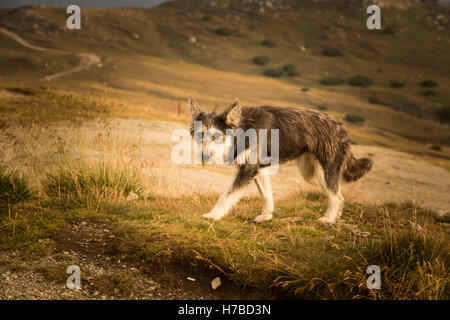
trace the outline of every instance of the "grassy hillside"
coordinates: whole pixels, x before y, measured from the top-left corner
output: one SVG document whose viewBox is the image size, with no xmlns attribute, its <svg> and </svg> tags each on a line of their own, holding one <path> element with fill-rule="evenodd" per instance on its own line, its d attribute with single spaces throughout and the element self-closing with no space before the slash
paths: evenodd
<svg viewBox="0 0 450 320">
<path fill-rule="evenodd" d="M 293 1 L 215 1 L 171 1 L 150 9 L 82 9 L 82 30 L 65 30 L 65 7 L 37 6 L 0 10 L 0 27 L 13 32 L 30 44 L 51 50 L 35 51 L 0 31 L 0 274 L 13 273 L 16 277 L 0 283 L 0 298 L 36 298 L 18 281 L 39 274 L 33 285 L 55 288 L 48 298 L 200 298 L 449 299 L 449 221 L 445 210 L 448 202 L 446 174 L 450 167 L 450 131 L 443 107 L 450 107 L 450 57 L 449 7 L 397 1 L 382 1 L 382 30 L 367 31 L 365 8 L 360 1 Z M 347 197 L 343 222 L 334 227 L 324 227 L 315 220 L 326 211 L 326 198 L 315 191 L 287 193 L 298 185 L 290 165 L 273 182 L 286 193 L 276 203 L 274 220 L 259 226 L 250 222 L 261 206 L 259 199 L 247 197 L 222 221 L 212 223 L 201 218 L 217 200 L 217 192 L 232 173 L 225 168 L 187 168 L 168 164 L 170 132 L 190 121 L 184 101 L 192 93 L 207 110 L 225 108 L 237 95 L 244 105 L 287 105 L 317 109 L 342 119 L 355 145 L 354 150 L 376 158 L 369 184 L 355 184 L 353 192 L 360 197 Z M 83 288 L 79 293 L 57 293 L 66 278 L 65 265 L 81 263 L 84 271 Z M 382 291 L 366 290 L 366 266 L 373 264 L 382 266 Z M 80 71 L 62 74 L 78 66 L 89 53 L 93 64 Z M 213 292 L 209 282 L 218 275 L 223 279 L 223 288 Z M 383 192 L 399 203 L 381 203 Z M 358 204 L 364 190 L 371 202 Z M 195 190 L 187 194 L 181 192 L 187 185 Z M 44 77 L 57 74 L 61 75 L 50 81 Z M 410 153 L 385 152 L 387 148 Z M 185 277 L 197 278 L 195 285 Z"/>
</svg>

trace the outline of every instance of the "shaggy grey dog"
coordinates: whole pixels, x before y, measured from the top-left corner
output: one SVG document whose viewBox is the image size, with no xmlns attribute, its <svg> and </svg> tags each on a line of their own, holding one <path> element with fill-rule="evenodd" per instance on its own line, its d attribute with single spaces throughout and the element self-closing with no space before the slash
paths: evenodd
<svg viewBox="0 0 450 320">
<path fill-rule="evenodd" d="M 371 159 L 367 158 L 356 159 L 351 151 L 349 137 L 340 121 L 326 114 L 312 110 L 289 107 L 274 107 L 270 106 L 250 107 L 241 107 L 238 99 L 223 112 L 205 112 L 191 96 L 188 101 L 191 113 L 191 135 L 194 136 L 194 121 L 201 121 L 203 134 L 207 130 L 219 131 L 225 135 L 227 129 L 253 129 L 257 131 L 264 129 L 278 129 L 279 135 L 278 145 L 279 149 L 278 155 L 280 164 L 296 158 L 300 173 L 307 182 L 321 186 L 324 192 L 328 195 L 329 203 L 326 213 L 319 221 L 326 223 L 335 223 L 342 213 L 344 199 L 341 193 L 341 185 L 343 181 L 349 182 L 358 180 L 372 168 L 373 163 Z M 274 206 L 270 176 L 267 172 L 268 165 L 247 163 L 239 165 L 239 169 L 231 187 L 222 194 L 217 203 L 211 211 L 203 217 L 218 220 L 227 214 L 243 195 L 243 188 L 253 180 L 256 184 L 261 195 L 263 203 L 262 214 L 256 217 L 255 222 L 269 221 L 273 216 Z M 266 149 L 271 150 L 271 140 L 268 136 Z M 235 147 L 235 157 L 237 156 Z"/>
</svg>

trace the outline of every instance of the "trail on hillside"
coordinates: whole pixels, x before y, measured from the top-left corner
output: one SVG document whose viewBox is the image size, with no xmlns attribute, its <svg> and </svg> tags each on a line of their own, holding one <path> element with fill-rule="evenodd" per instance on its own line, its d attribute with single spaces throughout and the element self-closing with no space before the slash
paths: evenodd
<svg viewBox="0 0 450 320">
<path fill-rule="evenodd" d="M 71 69 L 53 74 L 45 77 L 42 79 L 48 81 L 56 79 L 66 75 L 88 69 L 92 66 L 101 63 L 101 58 L 95 54 L 89 53 L 76 53 L 76 55 L 80 60 L 77 66 Z M 26 48 L 37 51 L 45 52 L 49 52 L 59 54 L 73 54 L 72 52 L 42 47 L 31 44 L 25 40 L 17 34 L 11 31 L 4 28 L 0 27 L 0 32 L 18 43 Z"/>
</svg>

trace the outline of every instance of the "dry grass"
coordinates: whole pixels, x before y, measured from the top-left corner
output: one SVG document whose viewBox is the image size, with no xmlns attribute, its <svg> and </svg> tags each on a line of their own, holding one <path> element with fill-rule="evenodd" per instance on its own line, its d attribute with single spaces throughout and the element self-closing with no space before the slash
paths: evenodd
<svg viewBox="0 0 450 320">
<path fill-rule="evenodd" d="M 170 129 L 178 126 L 158 122 L 152 123 L 136 120 L 119 121 L 109 119 L 109 104 L 101 104 L 98 113 L 85 113 L 74 107 L 73 112 L 84 119 L 82 124 L 68 115 L 55 121 L 47 121 L 45 115 L 34 121 L 23 122 L 22 126 L 7 126 L 2 129 L 1 141 L 3 165 L 9 170 L 17 170 L 39 194 L 37 199 L 29 199 L 16 206 L 14 216 L 0 216 L 0 250 L 19 249 L 30 257 L 47 255 L 52 246 L 39 243 L 37 239 L 46 238 L 68 221 L 80 216 L 112 221 L 128 251 L 128 258 L 156 266 L 172 262 L 179 262 L 213 267 L 238 284 L 277 292 L 285 296 L 307 299 L 449 299 L 449 273 L 448 225 L 437 220 L 432 211 L 422 209 L 414 204 L 377 206 L 347 204 L 344 217 L 346 223 L 330 229 L 325 228 L 316 221 L 326 209 L 326 200 L 317 193 L 295 193 L 277 201 L 275 220 L 259 225 L 251 223 L 261 207 L 259 199 L 252 197 L 243 199 L 229 216 L 219 222 L 211 223 L 202 219 L 201 214 L 209 211 L 217 199 L 215 192 L 196 193 L 183 196 L 162 195 L 155 192 L 155 186 L 171 191 L 186 175 L 174 180 L 152 180 L 147 172 L 168 176 L 167 153 L 170 148 Z M 370 291 L 365 287 L 366 267 L 372 264 L 378 264 L 382 270 L 382 290 Z M 125 295 L 133 282 L 114 276 L 107 279 L 99 279 L 98 288 L 115 288 Z M 216 173 L 219 181 L 231 173 L 219 168 L 212 168 L 205 172 Z M 130 192 L 138 194 L 140 199 L 132 201 L 126 199 Z M 197 169 L 191 169 L 193 177 L 203 180 Z M 291 175 L 292 167 L 287 167 L 280 175 Z M 56 99 L 56 107 L 62 106 L 66 98 Z M 53 270 L 41 270 L 51 278 Z M 14 112 L 5 112 L 6 117 L 15 117 Z M 421 231 L 416 230 L 416 224 L 421 226 Z"/>
</svg>

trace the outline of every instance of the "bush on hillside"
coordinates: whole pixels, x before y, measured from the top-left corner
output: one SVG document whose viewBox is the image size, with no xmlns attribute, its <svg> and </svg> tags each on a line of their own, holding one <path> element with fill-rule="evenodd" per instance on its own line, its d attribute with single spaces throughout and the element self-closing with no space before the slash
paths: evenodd
<svg viewBox="0 0 450 320">
<path fill-rule="evenodd" d="M 254 63 L 261 66 L 267 65 L 270 61 L 270 57 L 266 56 L 256 56 L 258 57 L 254 57 L 253 60 Z"/>
<path fill-rule="evenodd" d="M 263 75 L 270 77 L 278 78 L 279 77 L 283 76 L 284 72 L 282 68 L 271 68 L 263 71 Z"/>
<path fill-rule="evenodd" d="M 437 94 L 438 93 L 434 90 L 426 90 L 423 92 L 423 96 L 427 96 L 425 97 L 432 96 L 436 96 Z"/>
<path fill-rule="evenodd" d="M 334 77 L 327 77 L 320 80 L 320 84 L 325 85 L 342 85 L 344 82 L 344 80 L 340 78 Z"/>
<path fill-rule="evenodd" d="M 373 80 L 372 79 L 365 76 L 360 75 L 356 75 L 349 79 L 349 85 L 353 86 L 366 87 L 367 87 L 373 84 Z"/>
<path fill-rule="evenodd" d="M 267 47 L 271 47 L 272 48 L 276 47 L 276 43 L 273 41 L 266 39 L 262 41 L 261 44 Z"/>
<path fill-rule="evenodd" d="M 404 86 L 404 82 L 399 81 L 395 80 L 392 80 L 390 83 L 390 87 L 395 88 L 403 88 Z"/>
<path fill-rule="evenodd" d="M 220 28 L 215 31 L 216 33 L 217 34 L 223 36 L 230 36 L 234 34 L 235 32 L 234 30 L 224 27 L 225 28 Z"/>
<path fill-rule="evenodd" d="M 341 51 L 339 49 L 330 47 L 331 48 L 325 48 L 322 52 L 323 55 L 327 57 L 337 57 L 342 55 Z"/>
<path fill-rule="evenodd" d="M 442 120 L 450 122 L 450 106 L 444 106 L 446 107 L 441 107 L 441 108 L 437 110 L 437 115 L 440 120 Z"/>
<path fill-rule="evenodd" d="M 350 114 L 348 114 L 345 116 L 345 120 L 348 122 L 352 123 L 356 123 L 365 122 L 365 118 L 361 116 Z"/>
<path fill-rule="evenodd" d="M 438 86 L 437 82 L 436 82 L 432 80 L 425 80 L 421 82 L 420 85 L 424 87 L 436 87 Z"/>
</svg>

